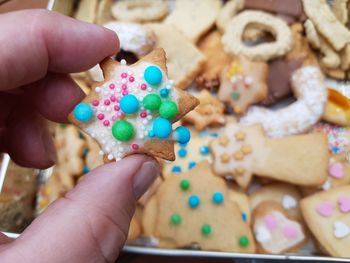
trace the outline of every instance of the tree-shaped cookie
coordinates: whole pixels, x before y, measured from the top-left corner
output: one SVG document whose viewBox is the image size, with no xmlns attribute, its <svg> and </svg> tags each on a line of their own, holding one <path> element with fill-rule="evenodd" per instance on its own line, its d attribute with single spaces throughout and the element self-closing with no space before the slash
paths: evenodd
<svg viewBox="0 0 350 263">
<path fill-rule="evenodd" d="M 167 74 L 165 52 L 161 49 L 156 49 L 134 64 L 129 66 L 123 61 L 119 63 L 110 59 L 105 59 L 100 65 L 104 73 L 105 80 L 97 85 L 83 101 L 76 106 L 69 117 L 70 121 L 81 128 L 98 142 L 107 160 L 118 160 L 131 153 L 145 153 L 169 160 L 174 160 L 175 156 L 173 149 L 174 140 L 185 144 L 190 138 L 189 131 L 184 127 L 178 127 L 173 133 L 171 124 L 178 120 L 198 104 L 198 100 L 191 95 L 174 87 L 173 81 L 168 79 Z"/>
<path fill-rule="evenodd" d="M 231 199 L 230 190 L 223 179 L 213 175 L 209 164 L 205 161 L 200 163 L 193 169 L 185 173 L 177 174 L 167 178 L 145 207 L 143 215 L 143 227 L 145 235 L 153 236 L 159 238 L 159 246 L 171 248 L 178 247 L 187 247 L 197 243 L 202 250 L 211 250 L 230 251 L 252 253 L 255 251 L 255 246 L 249 226 L 242 218 L 241 212 L 236 202 Z"/>
<path fill-rule="evenodd" d="M 226 127 L 221 136 L 211 142 L 210 147 L 214 158 L 213 167 L 215 173 L 222 176 L 232 175 L 241 187 L 246 188 L 249 184 L 253 174 L 264 177 L 299 185 L 312 186 L 318 186 L 325 182 L 327 175 L 329 156 L 327 146 L 328 144 L 326 136 L 322 133 L 314 133 L 285 137 L 276 139 L 272 139 L 265 136 L 262 126 L 257 124 L 249 126 L 245 126 L 235 123 L 230 123 Z"/>
</svg>

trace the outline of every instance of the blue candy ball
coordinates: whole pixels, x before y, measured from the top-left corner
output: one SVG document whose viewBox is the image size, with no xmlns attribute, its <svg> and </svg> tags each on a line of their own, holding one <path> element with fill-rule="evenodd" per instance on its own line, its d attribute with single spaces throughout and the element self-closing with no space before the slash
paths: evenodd
<svg viewBox="0 0 350 263">
<path fill-rule="evenodd" d="M 220 192 L 215 192 L 212 197 L 213 202 L 216 204 L 220 204 L 224 201 L 224 197 L 222 193 Z"/>
<path fill-rule="evenodd" d="M 172 125 L 167 119 L 163 118 L 157 118 L 153 123 L 153 130 L 154 134 L 156 137 L 164 139 L 169 137 L 169 136 L 172 132 Z"/>
<path fill-rule="evenodd" d="M 183 158 L 186 157 L 187 153 L 187 150 L 183 148 L 179 150 L 178 153 L 179 157 Z"/>
<path fill-rule="evenodd" d="M 83 174 L 85 174 L 91 171 L 90 170 L 90 169 L 86 164 L 83 168 Z"/>
<path fill-rule="evenodd" d="M 169 90 L 165 88 L 162 88 L 160 91 L 160 96 L 164 98 L 168 97 L 169 94 Z"/>
<path fill-rule="evenodd" d="M 200 198 L 196 195 L 191 195 L 188 200 L 188 203 L 191 208 L 195 208 L 199 206 L 200 202 Z"/>
<path fill-rule="evenodd" d="M 205 146 L 201 146 L 200 149 L 200 151 L 201 155 L 205 155 L 204 156 L 209 154 L 209 147 L 204 145 Z"/>
<path fill-rule="evenodd" d="M 196 166 L 198 164 L 196 162 L 192 161 L 190 163 L 189 161 L 188 168 L 190 170 Z"/>
<path fill-rule="evenodd" d="M 175 129 L 174 135 L 174 139 L 181 144 L 185 144 L 188 143 L 191 137 L 189 129 L 183 126 L 179 126 L 179 127 Z"/>
<path fill-rule="evenodd" d="M 161 83 L 162 79 L 162 73 L 160 69 L 158 67 L 154 66 L 148 66 L 144 72 L 144 78 L 148 84 L 153 85 L 157 85 Z"/>
<path fill-rule="evenodd" d="M 80 122 L 85 122 L 83 123 L 90 121 L 93 117 L 93 112 L 92 108 L 89 104 L 85 103 L 79 103 L 79 104 L 75 106 L 73 113 L 75 118 Z"/>
<path fill-rule="evenodd" d="M 182 171 L 181 167 L 176 165 L 175 164 L 172 168 L 172 173 L 181 173 Z"/>
<path fill-rule="evenodd" d="M 126 114 L 132 114 L 137 112 L 139 108 L 139 102 L 137 98 L 133 95 L 129 94 L 127 95 L 122 97 L 121 101 L 120 102 L 120 109 Z"/>
</svg>

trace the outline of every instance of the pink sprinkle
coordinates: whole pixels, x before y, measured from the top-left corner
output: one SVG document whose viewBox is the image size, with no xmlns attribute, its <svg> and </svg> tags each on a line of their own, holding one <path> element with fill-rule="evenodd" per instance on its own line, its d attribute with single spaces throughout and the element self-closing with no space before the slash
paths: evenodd
<svg viewBox="0 0 350 263">
<path fill-rule="evenodd" d="M 115 104 L 114 109 L 115 111 L 119 111 L 120 110 L 120 106 L 116 105 Z"/>
<path fill-rule="evenodd" d="M 109 101 L 108 99 L 104 101 L 104 103 L 106 106 L 110 105 L 110 99 Z"/>
<path fill-rule="evenodd" d="M 114 102 L 116 101 L 116 98 L 113 94 L 110 98 L 111 101 Z"/>
<path fill-rule="evenodd" d="M 112 120 L 115 121 L 119 118 L 116 116 L 112 116 Z"/>
<path fill-rule="evenodd" d="M 133 150 L 138 150 L 139 149 L 139 145 L 137 144 L 132 144 L 131 146 Z"/>
<path fill-rule="evenodd" d="M 110 89 L 114 89 L 115 88 L 115 84 L 111 83 L 109 86 Z"/>
<path fill-rule="evenodd" d="M 147 85 L 143 83 L 142 85 L 141 83 L 141 87 L 140 85 L 141 90 L 146 90 L 147 89 Z"/>
<path fill-rule="evenodd" d="M 126 74 L 125 72 L 121 74 L 122 79 L 123 78 L 127 78 L 128 74 L 127 76 L 127 72 Z"/>
<path fill-rule="evenodd" d="M 122 97 L 117 97 L 116 100 L 118 102 L 120 102 L 121 98 Z"/>
<path fill-rule="evenodd" d="M 126 90 L 127 89 L 127 85 L 125 84 L 124 84 L 121 86 L 122 90 Z"/>
<path fill-rule="evenodd" d="M 109 120 L 105 120 L 104 122 L 103 120 L 103 125 L 105 126 L 109 126 L 110 123 Z"/>
<path fill-rule="evenodd" d="M 289 226 L 285 226 L 283 229 L 283 233 L 286 238 L 291 239 L 295 238 L 297 235 L 297 228 L 295 226 L 291 225 Z"/>
<path fill-rule="evenodd" d="M 275 217 L 271 215 L 267 215 L 264 219 L 264 221 L 267 227 L 270 231 L 272 231 L 276 228 L 278 223 L 276 218 Z"/>
<path fill-rule="evenodd" d="M 147 113 L 145 112 L 141 112 L 140 115 L 141 118 L 146 118 L 147 117 Z"/>
<path fill-rule="evenodd" d="M 130 76 L 129 79 L 130 82 L 134 82 L 135 78 L 132 76 Z"/>
<path fill-rule="evenodd" d="M 122 95 L 125 95 L 123 96 L 128 95 L 128 91 L 127 90 L 123 90 Z"/>
<path fill-rule="evenodd" d="M 99 101 L 98 100 L 94 100 L 93 102 L 92 100 L 92 105 L 96 107 L 97 106 L 99 105 Z"/>
<path fill-rule="evenodd" d="M 101 113 L 97 115 L 97 117 L 99 120 L 103 120 L 104 118 L 104 114 Z"/>
</svg>

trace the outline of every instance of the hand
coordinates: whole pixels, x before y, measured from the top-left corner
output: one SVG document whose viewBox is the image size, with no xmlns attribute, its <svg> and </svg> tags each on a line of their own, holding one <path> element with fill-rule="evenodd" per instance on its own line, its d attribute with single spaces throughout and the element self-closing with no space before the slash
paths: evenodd
<svg viewBox="0 0 350 263">
<path fill-rule="evenodd" d="M 40 168 L 50 167 L 55 162 L 55 153 L 53 143 L 46 126 L 46 119 L 63 123 L 73 108 L 85 96 L 73 81 L 67 73 L 83 71 L 93 66 L 103 59 L 116 53 L 119 48 L 118 38 L 113 32 L 98 26 L 77 21 L 52 12 L 39 10 L 10 13 L 0 16 L 0 151 L 8 152 L 13 160 L 22 165 Z M 130 220 L 134 212 L 137 200 L 146 190 L 159 174 L 159 166 L 153 158 L 142 155 L 135 155 L 118 162 L 102 166 L 87 174 L 74 190 L 48 207 L 45 212 L 30 225 L 19 238 L 13 241 L 0 233 L 0 259 L 1 263 L 14 262 L 73 262 L 77 263 L 100 262 L 114 262 L 126 239 Z"/>
</svg>

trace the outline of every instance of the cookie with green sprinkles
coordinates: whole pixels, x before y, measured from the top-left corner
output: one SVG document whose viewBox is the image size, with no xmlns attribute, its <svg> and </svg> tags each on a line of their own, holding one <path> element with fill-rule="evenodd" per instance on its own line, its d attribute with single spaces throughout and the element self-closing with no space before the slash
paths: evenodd
<svg viewBox="0 0 350 263">
<path fill-rule="evenodd" d="M 173 80 L 168 79 L 165 53 L 163 49 L 156 49 L 132 65 L 127 65 L 125 60 L 118 62 L 108 58 L 101 62 L 100 65 L 104 73 L 105 79 L 94 87 L 83 101 L 77 104 L 69 116 L 69 120 L 80 128 L 97 141 L 101 148 L 101 153 L 104 157 L 105 162 L 117 160 L 133 153 L 144 153 L 167 160 L 175 160 L 174 142 L 187 143 L 190 138 L 190 131 L 185 127 L 181 126 L 174 130 L 171 125 L 197 106 L 199 102 L 195 97 L 184 91 L 176 88 Z"/>
<path fill-rule="evenodd" d="M 251 253 L 255 253 L 255 242 L 249 224 L 242 219 L 242 214 L 236 200 L 231 197 L 232 191 L 223 179 L 214 175 L 211 171 L 210 165 L 206 160 L 199 163 L 189 171 L 166 177 L 156 192 L 145 206 L 143 211 L 142 226 L 145 236 L 151 236 L 159 239 L 159 247 L 166 248 L 178 248 L 189 247 L 196 243 L 202 250 L 212 250 Z"/>
</svg>

